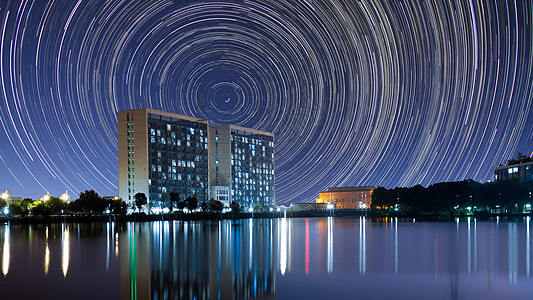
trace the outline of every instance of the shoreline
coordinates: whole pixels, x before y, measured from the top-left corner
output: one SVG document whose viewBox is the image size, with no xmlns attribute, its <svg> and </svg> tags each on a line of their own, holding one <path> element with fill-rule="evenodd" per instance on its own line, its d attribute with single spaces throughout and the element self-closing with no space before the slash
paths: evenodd
<svg viewBox="0 0 533 300">
<path fill-rule="evenodd" d="M 209 212 L 191 213 L 177 213 L 154 215 L 135 214 L 127 215 L 58 215 L 52 216 L 0 217 L 0 223 L 19 224 L 38 224 L 61 223 L 95 223 L 118 222 L 139 222 L 172 221 L 176 220 L 187 221 L 216 220 L 245 219 L 286 218 L 344 217 L 352 217 L 363 216 L 375 219 L 382 218 L 390 218 L 411 219 L 419 221 L 429 221 L 440 222 L 453 221 L 458 218 L 463 219 L 470 217 L 482 220 L 487 220 L 498 217 L 509 218 L 520 218 L 531 216 L 531 214 L 516 213 L 512 214 L 507 213 L 489 214 L 453 215 L 424 215 L 389 213 L 385 214 L 378 211 L 347 211 L 337 210 L 335 211 L 316 211 L 276 212 L 232 213 L 228 213 L 222 214 Z"/>
</svg>

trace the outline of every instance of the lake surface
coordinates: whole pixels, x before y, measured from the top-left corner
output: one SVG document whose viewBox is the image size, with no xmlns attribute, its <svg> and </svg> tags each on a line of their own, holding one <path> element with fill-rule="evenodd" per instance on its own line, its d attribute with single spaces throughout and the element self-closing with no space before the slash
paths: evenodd
<svg viewBox="0 0 533 300">
<path fill-rule="evenodd" d="M 478 221 L 473 218 L 452 222 L 414 222 L 409 219 L 330 218 L 256 219 L 209 221 L 170 221 L 143 223 L 52 224 L 46 225 L 0 225 L 0 252 L 1 256 L 0 299 L 490 299 L 533 299 L 533 280 L 531 272 L 531 220 L 527 218 L 511 221 Z"/>
</svg>

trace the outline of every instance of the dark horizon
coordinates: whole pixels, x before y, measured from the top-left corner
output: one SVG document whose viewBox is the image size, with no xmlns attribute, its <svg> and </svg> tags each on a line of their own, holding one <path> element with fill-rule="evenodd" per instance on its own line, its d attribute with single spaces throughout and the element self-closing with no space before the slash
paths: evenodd
<svg viewBox="0 0 533 300">
<path fill-rule="evenodd" d="M 18 0 L 0 4 L 0 140 L 0 189 L 9 189 L 14 196 L 37 198 L 49 191 L 54 196 L 68 191 L 73 197 L 84 190 L 93 189 L 104 195 L 116 195 L 118 188 L 117 111 L 146 107 L 201 118 L 204 113 L 212 125 L 231 124 L 275 133 L 276 199 L 279 205 L 313 199 L 318 192 L 334 186 L 410 186 L 471 179 L 483 182 L 492 178 L 494 168 L 521 152 L 533 156 L 532 5 L 530 1 L 480 3 L 463 1 L 441 4 L 432 3 L 325 1 L 223 1 L 146 1 L 123 3 L 119 1 L 31 2 Z"/>
</svg>

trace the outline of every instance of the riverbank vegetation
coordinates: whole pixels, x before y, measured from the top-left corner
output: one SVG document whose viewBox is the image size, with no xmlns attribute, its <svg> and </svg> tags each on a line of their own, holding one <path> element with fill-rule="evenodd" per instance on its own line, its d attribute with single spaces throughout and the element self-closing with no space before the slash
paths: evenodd
<svg viewBox="0 0 533 300">
<path fill-rule="evenodd" d="M 372 207 L 375 211 L 385 214 L 428 215 L 457 215 L 480 214 L 516 214 L 531 213 L 533 181 L 509 180 L 481 183 L 470 179 L 458 182 L 444 182 L 431 185 L 426 188 L 420 185 L 409 188 L 401 187 L 390 189 L 379 187 L 374 190 L 372 198 Z"/>
</svg>

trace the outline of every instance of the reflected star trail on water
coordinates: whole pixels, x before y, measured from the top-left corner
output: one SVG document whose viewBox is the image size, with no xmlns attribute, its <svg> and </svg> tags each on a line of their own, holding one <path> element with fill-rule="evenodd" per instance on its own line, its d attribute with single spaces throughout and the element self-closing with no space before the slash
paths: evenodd
<svg viewBox="0 0 533 300">
<path fill-rule="evenodd" d="M 205 114 L 212 124 L 232 124 L 274 132 L 276 136 L 276 197 L 278 204 L 310 200 L 325 187 L 358 185 L 407 186 L 470 178 L 483 181 L 491 178 L 493 167 L 520 152 L 533 153 L 532 29 L 533 9 L 530 1 L 340 1 L 80 1 L 9 1 L 0 3 L 0 76 L 1 80 L 0 107 L 0 188 L 8 188 L 16 195 L 58 194 L 66 190 L 73 194 L 92 188 L 105 195 L 117 194 L 117 111 L 146 107 L 199 117 Z M 206 107 L 200 108 L 200 90 L 203 85 Z"/>
</svg>

